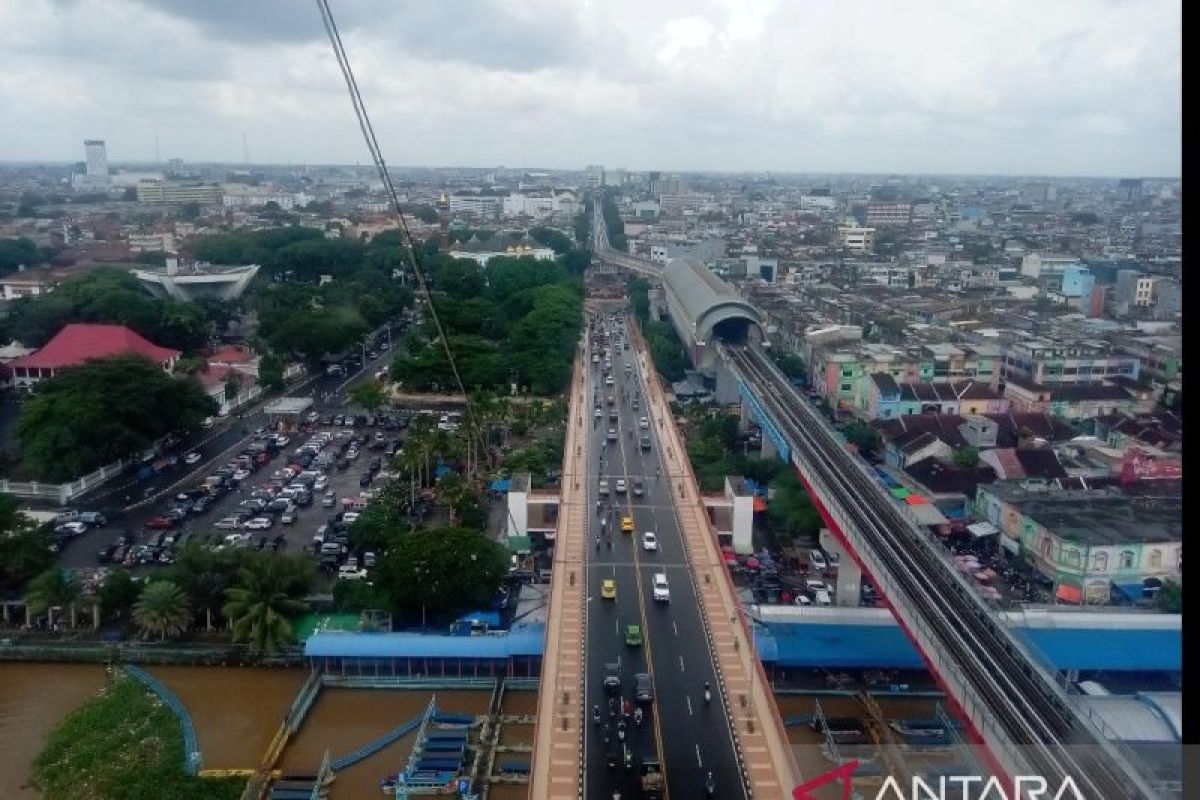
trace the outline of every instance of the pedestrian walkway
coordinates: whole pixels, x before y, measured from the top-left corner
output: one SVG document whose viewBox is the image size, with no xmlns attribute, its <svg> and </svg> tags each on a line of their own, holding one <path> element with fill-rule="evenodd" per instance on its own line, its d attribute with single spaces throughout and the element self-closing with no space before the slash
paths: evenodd
<svg viewBox="0 0 1200 800">
<path fill-rule="evenodd" d="M 586 584 L 584 569 L 586 528 L 589 512 L 586 495 L 588 436 L 591 420 L 584 418 L 587 396 L 582 344 L 572 374 L 559 515 L 555 551 L 533 754 L 530 797 L 548 800 L 577 800 L 582 793 L 584 702 L 584 591 Z"/>
</svg>

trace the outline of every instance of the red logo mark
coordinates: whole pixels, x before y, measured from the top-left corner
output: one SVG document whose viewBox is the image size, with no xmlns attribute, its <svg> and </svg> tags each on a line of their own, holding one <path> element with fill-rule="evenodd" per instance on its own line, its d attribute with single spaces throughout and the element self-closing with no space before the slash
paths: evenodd
<svg viewBox="0 0 1200 800">
<path fill-rule="evenodd" d="M 795 788 L 792 793 L 793 800 L 818 800 L 811 792 L 820 787 L 835 781 L 841 781 L 842 791 L 841 800 L 849 800 L 852 786 L 853 774 L 859 765 L 858 759 L 852 759 L 833 769 L 828 771 L 805 783 Z"/>
</svg>

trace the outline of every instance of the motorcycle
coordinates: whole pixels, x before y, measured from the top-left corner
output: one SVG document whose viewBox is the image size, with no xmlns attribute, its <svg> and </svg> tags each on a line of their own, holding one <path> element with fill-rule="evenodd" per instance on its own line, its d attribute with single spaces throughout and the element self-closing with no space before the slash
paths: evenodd
<svg viewBox="0 0 1200 800">
<path fill-rule="evenodd" d="M 704 700 L 706 704 L 711 703 L 711 691 L 708 683 L 706 683 L 704 689 Z"/>
<path fill-rule="evenodd" d="M 625 739 L 626 729 L 625 721 L 623 719 L 618 722 L 617 727 L 617 732 L 618 740 L 624 742 Z"/>
<path fill-rule="evenodd" d="M 592 714 L 593 722 L 600 725 L 601 719 L 601 712 L 598 704 L 594 705 Z"/>
<path fill-rule="evenodd" d="M 633 717 L 636 726 L 640 727 L 643 719 L 643 712 L 640 706 L 635 709 Z"/>
<path fill-rule="evenodd" d="M 711 771 L 707 775 L 705 783 L 707 794 L 710 798 L 715 796 L 715 791 L 716 787 L 715 780 Z"/>
</svg>

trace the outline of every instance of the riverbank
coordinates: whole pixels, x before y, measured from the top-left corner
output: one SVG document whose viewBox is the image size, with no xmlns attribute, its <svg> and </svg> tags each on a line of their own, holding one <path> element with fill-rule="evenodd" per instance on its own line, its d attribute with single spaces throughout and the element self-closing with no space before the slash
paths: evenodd
<svg viewBox="0 0 1200 800">
<path fill-rule="evenodd" d="M 174 714 L 145 687 L 118 670 L 99 695 L 68 715 L 50 734 L 45 748 L 34 762 L 34 782 L 47 800 L 71 800 L 83 796 L 99 799 L 120 797 L 134 800 L 169 797 L 181 800 L 237 800 L 246 780 L 238 778 L 203 779 L 187 775 L 184 769 L 184 746 L 181 726 Z"/>
</svg>

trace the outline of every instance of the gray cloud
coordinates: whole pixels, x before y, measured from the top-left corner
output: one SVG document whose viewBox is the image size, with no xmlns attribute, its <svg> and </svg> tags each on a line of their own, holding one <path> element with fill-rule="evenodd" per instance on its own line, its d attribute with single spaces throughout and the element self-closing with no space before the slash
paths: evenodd
<svg viewBox="0 0 1200 800">
<path fill-rule="evenodd" d="M 590 162 L 633 168 L 805 171 L 944 171 L 1058 174 L 1179 174 L 1181 155 L 1181 22 L 1178 4 L 1165 0 L 949 4 L 936 0 L 891 4 L 854 0 L 834 4 L 785 0 L 553 0 L 425 2 L 421 0 L 330 0 L 384 148 L 393 163 L 577 167 Z M 82 138 L 105 137 L 114 160 L 149 158 L 157 134 L 164 154 L 195 160 L 240 160 L 242 131 L 256 160 L 354 163 L 365 157 L 314 3 L 306 0 L 25 0 L 0 6 L 0 108 L 20 125 L 5 127 L 0 159 L 79 159 Z"/>
</svg>

